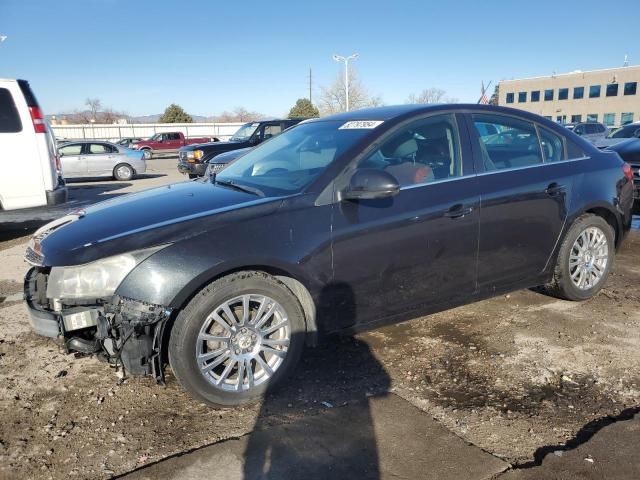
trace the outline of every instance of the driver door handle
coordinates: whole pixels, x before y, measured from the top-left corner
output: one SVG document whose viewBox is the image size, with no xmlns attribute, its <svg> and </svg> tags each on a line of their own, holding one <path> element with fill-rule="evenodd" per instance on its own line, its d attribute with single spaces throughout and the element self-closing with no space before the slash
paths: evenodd
<svg viewBox="0 0 640 480">
<path fill-rule="evenodd" d="M 444 216 L 452 219 L 459 218 L 463 217 L 473 212 L 473 207 L 465 207 L 462 203 L 454 205 L 444 212 Z"/>
<path fill-rule="evenodd" d="M 556 196 L 560 194 L 565 192 L 565 186 L 557 183 L 558 182 L 553 182 L 545 189 L 545 193 L 546 193 L 551 196 Z"/>
</svg>

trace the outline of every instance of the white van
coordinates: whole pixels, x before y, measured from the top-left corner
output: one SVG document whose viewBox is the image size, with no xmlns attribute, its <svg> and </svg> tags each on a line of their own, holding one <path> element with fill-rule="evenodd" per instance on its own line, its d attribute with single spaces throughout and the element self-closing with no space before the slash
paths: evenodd
<svg viewBox="0 0 640 480">
<path fill-rule="evenodd" d="M 0 221 L 9 217 L 16 218 L 14 212 L 35 207 L 48 207 L 65 203 L 67 199 L 67 189 L 63 179 L 55 140 L 32 91 L 27 81 L 21 80 L 0 78 Z M 29 220 L 27 211 L 24 220 Z"/>
</svg>

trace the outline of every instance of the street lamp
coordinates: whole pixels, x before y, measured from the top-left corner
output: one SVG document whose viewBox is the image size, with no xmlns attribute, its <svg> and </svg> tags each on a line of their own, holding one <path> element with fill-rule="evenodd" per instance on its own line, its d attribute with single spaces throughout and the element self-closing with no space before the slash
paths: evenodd
<svg viewBox="0 0 640 480">
<path fill-rule="evenodd" d="M 342 56 L 333 54 L 333 60 L 339 62 L 345 62 L 345 95 L 346 111 L 349 111 L 349 87 L 348 68 L 348 64 L 350 60 L 355 60 L 360 56 L 356 53 L 355 53 L 347 57 Z"/>
</svg>

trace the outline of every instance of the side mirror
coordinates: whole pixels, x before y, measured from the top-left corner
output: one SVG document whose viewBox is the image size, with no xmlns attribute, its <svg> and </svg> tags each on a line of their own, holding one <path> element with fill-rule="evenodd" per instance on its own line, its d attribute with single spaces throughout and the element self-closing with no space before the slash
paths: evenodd
<svg viewBox="0 0 640 480">
<path fill-rule="evenodd" d="M 395 195 L 400 191 L 400 186 L 396 178 L 386 172 L 376 169 L 359 169 L 352 175 L 348 188 L 342 192 L 341 200 L 363 200 L 387 198 Z"/>
</svg>

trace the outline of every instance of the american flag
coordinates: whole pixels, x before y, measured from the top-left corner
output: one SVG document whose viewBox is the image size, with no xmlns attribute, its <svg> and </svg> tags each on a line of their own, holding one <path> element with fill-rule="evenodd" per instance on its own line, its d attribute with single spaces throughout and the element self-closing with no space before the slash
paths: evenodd
<svg viewBox="0 0 640 480">
<path fill-rule="evenodd" d="M 486 95 L 486 89 L 484 85 L 484 82 L 482 82 L 481 92 L 481 96 L 479 100 L 478 99 L 478 104 L 482 104 L 485 105 L 489 104 L 489 100 L 487 96 Z"/>
</svg>

